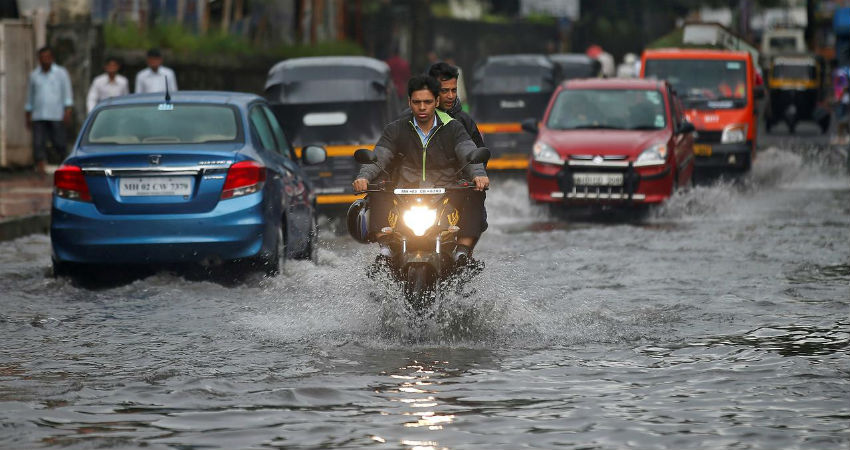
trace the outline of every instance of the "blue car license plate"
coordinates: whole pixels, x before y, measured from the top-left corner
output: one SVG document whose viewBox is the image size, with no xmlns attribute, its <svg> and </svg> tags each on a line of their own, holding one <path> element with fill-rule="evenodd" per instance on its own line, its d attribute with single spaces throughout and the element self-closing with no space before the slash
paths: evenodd
<svg viewBox="0 0 850 450">
<path fill-rule="evenodd" d="M 192 176 L 186 176 L 184 177 L 121 177 L 119 181 L 119 195 L 124 196 L 187 196 L 191 194 L 192 184 Z"/>
</svg>

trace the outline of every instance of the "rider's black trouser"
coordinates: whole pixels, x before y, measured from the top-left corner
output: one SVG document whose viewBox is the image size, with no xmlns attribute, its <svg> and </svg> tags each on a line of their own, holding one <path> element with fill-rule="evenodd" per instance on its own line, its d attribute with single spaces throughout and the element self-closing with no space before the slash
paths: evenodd
<svg viewBox="0 0 850 450">
<path fill-rule="evenodd" d="M 485 206 L 486 193 L 469 189 L 453 192 L 449 196 L 452 203 L 460 211 L 460 217 L 457 225 L 460 229 L 458 236 L 478 239 L 488 226 L 486 221 L 487 217 Z M 373 192 L 368 195 L 369 211 L 369 226 L 370 232 L 373 236 L 389 225 L 388 217 L 393 203 L 393 193 Z"/>
</svg>

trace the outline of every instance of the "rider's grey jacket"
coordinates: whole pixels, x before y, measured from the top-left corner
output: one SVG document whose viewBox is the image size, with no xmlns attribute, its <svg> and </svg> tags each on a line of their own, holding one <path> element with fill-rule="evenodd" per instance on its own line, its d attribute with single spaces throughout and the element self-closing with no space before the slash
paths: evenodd
<svg viewBox="0 0 850 450">
<path fill-rule="evenodd" d="M 378 159 L 377 164 L 388 171 L 395 171 L 394 178 L 398 187 L 426 187 L 450 185 L 460 178 L 472 179 L 479 176 L 487 176 L 483 164 L 469 164 L 460 174 L 454 175 L 468 160 L 470 155 L 477 147 L 470 138 L 463 125 L 444 112 L 437 110 L 437 128 L 424 146 L 413 124 L 413 115 L 409 114 L 387 125 L 374 150 Z M 358 177 L 373 181 L 383 172 L 372 163 L 361 166 Z"/>
</svg>

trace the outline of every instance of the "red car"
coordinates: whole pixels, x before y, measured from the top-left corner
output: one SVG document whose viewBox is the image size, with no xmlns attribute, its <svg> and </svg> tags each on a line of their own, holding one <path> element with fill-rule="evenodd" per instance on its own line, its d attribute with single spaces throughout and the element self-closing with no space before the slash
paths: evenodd
<svg viewBox="0 0 850 450">
<path fill-rule="evenodd" d="M 679 98 L 666 81 L 635 79 L 583 79 L 566 81 L 554 91 L 540 126 L 532 120 L 523 123 L 523 130 L 537 134 L 530 161 L 527 177 L 530 198 L 537 203 L 577 205 L 593 204 L 635 206 L 661 203 L 674 193 L 676 188 L 690 183 L 694 165 L 693 144 L 694 126 L 686 120 Z"/>
</svg>

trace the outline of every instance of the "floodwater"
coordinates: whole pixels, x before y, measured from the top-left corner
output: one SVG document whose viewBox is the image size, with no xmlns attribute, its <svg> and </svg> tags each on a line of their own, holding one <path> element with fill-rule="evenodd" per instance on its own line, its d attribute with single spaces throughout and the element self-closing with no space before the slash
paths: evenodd
<svg viewBox="0 0 850 450">
<path fill-rule="evenodd" d="M 491 225 L 476 253 L 488 267 L 459 294 L 448 295 L 428 319 L 410 314 L 391 282 L 367 279 L 363 271 L 376 249 L 327 233 L 319 265 L 290 261 L 282 277 L 250 279 L 240 285 L 194 280 L 167 272 L 95 289 L 49 278 L 49 238 L 36 235 L 0 244 L 0 324 L 3 346 L 0 362 L 0 448 L 299 449 L 371 448 L 380 449 L 656 448 L 849 448 L 850 436 L 850 179 L 843 168 L 823 158 L 773 148 L 762 151 L 750 175 L 737 181 L 717 181 L 679 194 L 642 221 L 550 218 L 543 208 L 529 206 L 522 181 L 498 183 L 488 196 Z"/>
</svg>

